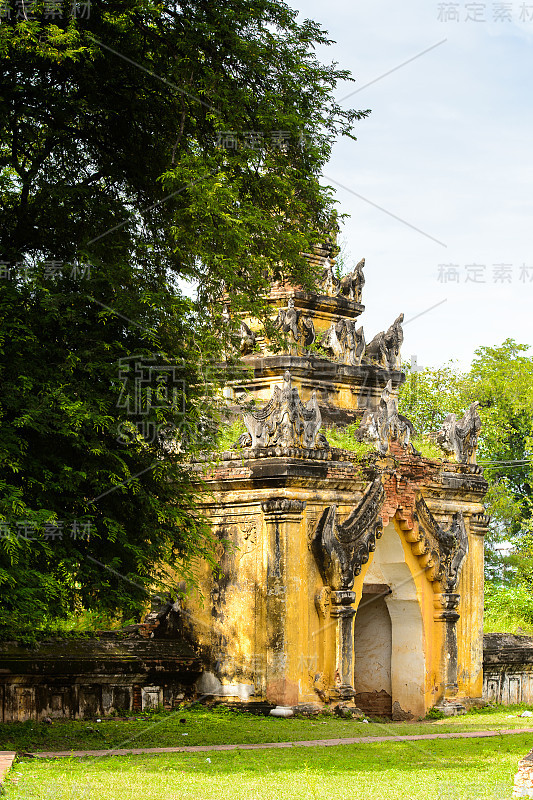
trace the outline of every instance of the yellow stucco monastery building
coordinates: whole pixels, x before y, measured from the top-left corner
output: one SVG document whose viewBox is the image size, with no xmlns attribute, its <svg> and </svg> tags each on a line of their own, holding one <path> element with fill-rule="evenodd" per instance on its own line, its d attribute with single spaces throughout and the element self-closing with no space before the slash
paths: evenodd
<svg viewBox="0 0 533 800">
<path fill-rule="evenodd" d="M 337 280 L 327 247 L 312 257 L 323 267 L 322 294 L 314 295 L 286 286 L 275 286 L 270 296 L 276 323 L 288 342 L 286 353 L 272 354 L 251 321 L 241 326 L 244 377 L 227 388 L 228 402 L 237 414 L 239 400 L 256 400 L 244 415 L 247 432 L 215 465 L 197 464 L 207 483 L 204 508 L 220 541 L 220 573 L 216 577 L 206 570 L 200 591 L 186 602 L 190 631 L 207 667 L 197 689 L 234 701 L 271 704 L 284 714 L 285 709 L 345 704 L 371 714 L 403 719 L 423 717 L 434 705 L 451 714 L 460 712 L 482 695 L 483 538 L 488 522 L 482 503 L 487 485 L 474 459 L 480 423 L 475 403 L 459 421 L 451 414 L 435 437 L 444 451 L 441 459 L 422 457 L 411 444 L 412 424 L 397 411 L 397 392 L 403 378 L 400 368 L 403 315 L 368 343 L 355 321 L 362 311 L 363 261 L 350 276 Z M 328 445 L 328 427 L 357 426 L 357 445 L 350 451 Z"/>
</svg>

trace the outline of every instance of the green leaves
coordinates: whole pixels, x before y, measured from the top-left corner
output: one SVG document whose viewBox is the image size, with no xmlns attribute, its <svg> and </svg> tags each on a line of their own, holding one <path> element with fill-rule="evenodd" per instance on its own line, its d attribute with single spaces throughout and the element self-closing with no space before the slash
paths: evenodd
<svg viewBox="0 0 533 800">
<path fill-rule="evenodd" d="M 187 458 L 214 443 L 214 399 L 223 376 L 218 365 L 228 350 L 234 333 L 223 312 L 228 295 L 234 310 L 264 317 L 271 280 L 282 278 L 310 287 L 315 278 L 304 256 L 335 227 L 334 198 L 319 180 L 336 135 L 347 134 L 368 113 L 342 109 L 333 99 L 334 86 L 349 75 L 316 60 L 315 45 L 328 43 L 326 35 L 313 21 L 297 22 L 297 13 L 278 0 L 233 0 L 156 3 L 134 0 L 120 5 L 92 0 L 89 15 L 74 16 L 70 6 L 52 21 L 37 2 L 33 20 L 2 19 L 0 34 L 4 71 L 0 109 L 0 301 L 1 396 L 0 401 L 0 521 L 7 535 L 0 540 L 3 626 L 35 626 L 36 615 L 67 615 L 78 609 L 121 610 L 127 619 L 140 612 L 152 590 L 176 593 L 175 569 L 191 583 L 199 559 L 213 560 L 211 532 L 197 513 L 197 490 L 187 469 Z M 142 383 L 157 368 L 162 376 L 172 373 L 172 386 Z M 70 535 L 76 525 L 87 525 L 88 539 Z M 164 403 L 168 387 L 174 402 Z"/>
<path fill-rule="evenodd" d="M 413 422 L 417 431 L 424 434 L 438 429 L 447 413 L 455 413 L 460 417 L 475 399 L 480 403 L 479 412 L 482 422 L 477 456 L 490 486 L 485 501 L 492 518 L 486 551 L 488 574 L 493 577 L 506 570 L 505 561 L 514 562 L 509 576 L 521 570 L 525 579 L 532 580 L 533 570 L 530 542 L 533 466 L 533 357 L 526 355 L 530 347 L 508 339 L 498 347 L 482 347 L 477 350 L 469 372 L 461 372 L 450 363 L 439 369 L 410 373 L 401 392 L 400 408 Z M 513 555 L 502 559 L 495 550 L 495 546 L 505 541 L 513 549 Z"/>
</svg>

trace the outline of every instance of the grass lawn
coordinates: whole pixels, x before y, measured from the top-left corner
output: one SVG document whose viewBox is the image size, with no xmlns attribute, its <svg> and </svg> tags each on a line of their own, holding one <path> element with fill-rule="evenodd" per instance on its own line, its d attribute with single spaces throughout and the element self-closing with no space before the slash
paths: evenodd
<svg viewBox="0 0 533 800">
<path fill-rule="evenodd" d="M 114 747 L 131 748 L 289 741 L 312 739 L 424 733 L 510 728 L 533 728 L 533 718 L 522 718 L 518 715 L 526 706 L 499 707 L 473 711 L 464 716 L 445 719 L 408 723 L 365 723 L 354 720 L 345 720 L 332 716 L 309 719 L 300 718 L 282 719 L 230 711 L 222 706 L 209 710 L 201 705 L 177 711 L 145 714 L 128 720 L 103 719 L 100 723 L 93 721 L 55 721 L 51 724 L 33 722 L 0 724 L 0 749 L 22 753 L 30 751 L 94 749 Z"/>
<path fill-rule="evenodd" d="M 312 749 L 295 747 L 290 750 L 239 751 L 206 753 L 49 760 L 22 760 L 16 763 L 5 785 L 6 800 L 138 800 L 218 800 L 229 797 L 233 800 L 334 800 L 344 797 L 372 800 L 510 800 L 517 762 L 533 745 L 533 735 L 523 734 L 486 740 L 443 740 L 407 743 L 380 743 Z"/>
<path fill-rule="evenodd" d="M 461 717 L 407 723 L 403 722 L 365 723 L 355 720 L 344 720 L 334 716 L 305 719 L 301 718 L 281 719 L 231 711 L 220 705 L 212 710 L 199 705 L 177 711 L 145 714 L 128 720 L 104 719 L 100 722 L 68 720 L 54 721 L 51 725 L 35 721 L 6 723 L 0 726 L 0 750 L 14 750 L 19 753 L 48 750 L 101 750 L 111 747 L 181 747 L 186 745 L 233 744 L 294 741 L 305 739 L 332 739 L 356 736 L 391 736 L 420 733 L 445 733 L 455 731 L 496 730 L 504 728 L 533 728 L 533 717 L 518 717 L 525 706 L 503 706 L 473 711 Z"/>
</svg>

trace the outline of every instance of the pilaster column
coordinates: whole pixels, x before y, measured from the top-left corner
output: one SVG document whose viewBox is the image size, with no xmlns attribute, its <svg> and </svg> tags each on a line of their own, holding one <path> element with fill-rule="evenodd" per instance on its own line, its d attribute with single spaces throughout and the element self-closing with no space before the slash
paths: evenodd
<svg viewBox="0 0 533 800">
<path fill-rule="evenodd" d="M 266 500 L 262 504 L 267 531 L 267 584 L 266 589 L 267 663 L 267 700 L 282 706 L 289 706 L 298 704 L 298 682 L 290 679 L 288 643 L 287 595 L 288 589 L 287 562 L 287 551 L 291 538 L 291 533 L 299 529 L 306 503 L 302 501 L 278 498 Z"/>
<path fill-rule="evenodd" d="M 340 680 L 340 684 L 336 689 L 340 698 L 349 699 L 355 695 L 354 685 L 354 619 L 356 611 L 353 605 L 356 599 L 355 592 L 348 590 L 331 591 L 332 608 L 330 614 L 331 618 L 337 620 L 336 633 L 336 667 Z"/>
<path fill-rule="evenodd" d="M 456 698 L 458 688 L 457 678 L 458 672 L 458 656 L 456 624 L 460 616 L 457 610 L 460 597 L 459 593 L 445 592 L 434 596 L 434 603 L 435 610 L 434 619 L 443 623 L 444 627 L 442 662 L 442 676 L 444 684 L 444 691 L 443 700 Z"/>
</svg>

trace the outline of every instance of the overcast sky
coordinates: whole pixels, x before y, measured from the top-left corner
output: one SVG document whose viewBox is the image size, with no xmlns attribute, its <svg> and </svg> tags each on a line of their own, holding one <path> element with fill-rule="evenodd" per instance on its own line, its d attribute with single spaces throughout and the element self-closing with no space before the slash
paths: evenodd
<svg viewBox="0 0 533 800">
<path fill-rule="evenodd" d="M 338 99 L 356 91 L 344 104 L 373 111 L 369 118 L 357 124 L 357 141 L 339 140 L 326 170 L 327 182 L 336 188 L 340 210 L 350 215 L 342 233 L 353 261 L 366 257 L 365 314 L 361 317 L 367 340 L 391 323 L 402 310 L 407 320 L 441 303 L 405 326 L 404 358 L 416 354 L 419 366 L 437 366 L 454 357 L 465 367 L 479 345 L 497 345 L 509 336 L 523 343 L 532 343 L 533 261 L 533 112 L 533 2 L 439 3 L 432 0 L 371 0 L 351 2 L 347 0 L 288 0 L 305 17 L 319 21 L 337 43 L 319 53 L 321 57 L 350 70 L 357 82 L 339 87 Z"/>
</svg>

